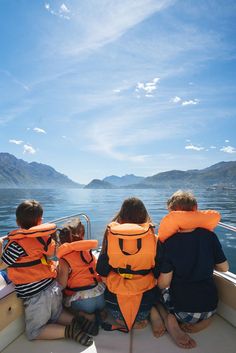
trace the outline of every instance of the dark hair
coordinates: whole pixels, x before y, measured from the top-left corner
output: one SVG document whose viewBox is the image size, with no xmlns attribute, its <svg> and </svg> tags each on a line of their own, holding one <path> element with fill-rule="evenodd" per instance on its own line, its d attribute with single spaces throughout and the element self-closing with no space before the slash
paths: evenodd
<svg viewBox="0 0 236 353">
<path fill-rule="evenodd" d="M 70 243 L 74 241 L 82 240 L 84 237 L 85 230 L 84 226 L 81 221 L 79 217 L 76 218 L 67 223 L 62 226 L 62 229 L 59 230 L 59 234 L 60 242 L 61 244 L 66 243 Z"/>
<path fill-rule="evenodd" d="M 119 223 L 129 223 L 142 224 L 147 222 L 151 222 L 151 219 L 147 211 L 145 206 L 141 200 L 135 197 L 131 197 L 124 200 L 119 212 L 116 215 L 111 221 L 115 221 Z M 102 243 L 102 247 L 101 254 L 105 253 L 106 252 L 107 244 L 107 234 L 108 230 L 106 228 L 104 235 Z"/>
<path fill-rule="evenodd" d="M 146 209 L 146 208 L 141 200 L 135 197 L 131 197 L 124 200 L 120 210 L 117 214 L 113 219 L 113 221 L 117 221 L 119 223 L 132 223 L 141 224 L 146 222 L 151 221 L 150 217 Z"/>
<path fill-rule="evenodd" d="M 18 205 L 17 209 L 16 210 L 16 219 L 17 223 L 21 228 L 28 229 L 32 227 L 37 225 L 39 219 L 42 218 L 43 213 L 43 209 L 41 205 L 38 201 L 34 200 L 25 200 L 25 201 Z"/>
<path fill-rule="evenodd" d="M 178 190 L 169 198 L 167 202 L 167 206 L 170 211 L 175 211 L 179 210 L 186 211 L 192 211 L 197 209 L 197 201 L 193 194 L 189 191 Z"/>
</svg>

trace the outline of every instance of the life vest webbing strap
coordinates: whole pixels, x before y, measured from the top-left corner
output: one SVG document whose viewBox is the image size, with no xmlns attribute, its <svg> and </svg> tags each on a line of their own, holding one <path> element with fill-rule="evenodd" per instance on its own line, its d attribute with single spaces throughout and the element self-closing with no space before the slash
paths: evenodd
<svg viewBox="0 0 236 353">
<path fill-rule="evenodd" d="M 151 271 L 151 269 L 132 270 L 129 264 L 126 268 L 113 268 L 112 266 L 112 270 L 117 273 L 122 275 L 125 274 L 144 275 L 146 275 L 150 273 Z"/>
<path fill-rule="evenodd" d="M 81 291 L 91 289 L 96 287 L 97 285 L 97 283 L 96 283 L 92 285 L 83 286 L 79 287 L 72 287 L 74 288 L 70 287 L 66 287 L 66 289 L 73 291 Z"/>
<path fill-rule="evenodd" d="M 87 261 L 84 256 L 83 251 L 80 251 L 80 256 L 82 261 L 87 264 L 90 264 L 93 260 L 92 250 L 90 250 L 89 253 L 91 257 L 90 260 Z"/>
<path fill-rule="evenodd" d="M 40 242 L 41 246 L 42 244 L 45 252 L 46 251 L 47 253 L 48 248 L 49 243 L 50 245 L 51 239 L 52 238 L 47 238 L 49 239 L 45 242 L 43 238 L 41 237 L 37 237 L 36 239 Z"/>
<path fill-rule="evenodd" d="M 41 259 L 36 259 L 38 260 L 34 260 L 27 262 L 17 263 L 17 262 L 9 266 L 10 267 L 18 268 L 23 267 L 27 267 L 36 265 L 41 264 L 42 264 L 42 263 Z"/>
<path fill-rule="evenodd" d="M 137 239 L 137 250 L 136 252 L 131 254 L 123 250 L 123 239 L 119 238 L 119 246 L 121 250 L 124 255 L 133 255 L 137 254 L 140 250 L 142 245 L 142 239 L 140 238 Z"/>
</svg>

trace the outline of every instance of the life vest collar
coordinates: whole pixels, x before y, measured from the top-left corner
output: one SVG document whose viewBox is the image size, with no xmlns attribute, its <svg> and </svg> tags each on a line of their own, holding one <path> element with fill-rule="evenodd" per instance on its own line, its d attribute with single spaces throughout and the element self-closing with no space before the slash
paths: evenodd
<svg viewBox="0 0 236 353">
<path fill-rule="evenodd" d="M 182 231 L 180 230 L 185 230 L 197 228 L 203 228 L 207 229 L 211 231 L 215 228 L 220 220 L 221 216 L 219 212 L 215 210 L 197 210 L 195 211 L 172 211 L 168 214 L 161 220 L 160 225 L 158 231 L 158 236 L 161 242 L 163 242 L 170 237 L 176 233 Z"/>
<path fill-rule="evenodd" d="M 92 240 L 82 240 L 76 241 L 69 243 L 65 243 L 59 246 L 58 252 L 57 253 L 57 257 L 60 258 L 74 251 L 84 251 L 93 249 L 97 248 L 98 244 L 98 240 L 93 239 L 95 240 L 90 239 Z"/>
<path fill-rule="evenodd" d="M 138 224 L 132 223 L 125 223 L 121 224 L 117 222 L 111 222 L 107 227 L 111 235 L 116 236 L 121 239 L 130 240 L 138 239 L 146 236 L 149 231 L 150 228 L 155 228 L 155 226 L 151 223 Z"/>
<path fill-rule="evenodd" d="M 52 234 L 56 231 L 57 227 L 56 224 L 52 223 L 45 223 L 30 228 L 28 229 L 23 229 L 21 228 L 14 230 L 8 234 L 8 238 L 21 239 L 28 237 L 26 238 L 44 237 Z"/>
</svg>

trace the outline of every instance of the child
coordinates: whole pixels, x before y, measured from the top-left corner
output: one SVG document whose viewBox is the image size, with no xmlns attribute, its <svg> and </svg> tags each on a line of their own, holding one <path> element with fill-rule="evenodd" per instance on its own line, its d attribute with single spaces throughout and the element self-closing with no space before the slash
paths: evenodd
<svg viewBox="0 0 236 353">
<path fill-rule="evenodd" d="M 163 302 L 169 313 L 168 315 L 163 309 L 159 307 L 164 319 L 167 329 L 177 344 L 183 348 L 192 348 L 196 346 L 196 342 L 185 332 L 197 332 L 203 329 L 209 325 L 211 318 L 216 311 L 218 299 L 217 292 L 213 279 L 213 272 L 215 268 L 218 271 L 228 271 L 228 264 L 216 234 L 209 230 L 202 228 L 198 228 L 195 220 L 193 225 L 187 229 L 180 230 L 164 242 L 158 244 L 158 255 L 160 270 L 160 275 L 158 279 L 158 284 L 159 288 L 163 289 Z M 197 210 L 197 202 L 194 196 L 189 192 L 179 190 L 173 194 L 167 202 L 168 211 L 184 211 L 185 217 L 188 217 L 188 211 L 191 219 L 192 212 Z M 161 221 L 160 228 L 163 228 Z"/>
<path fill-rule="evenodd" d="M 155 265 L 157 238 L 154 233 L 153 226 L 147 211 L 142 201 L 134 197 L 129 198 L 124 201 L 118 214 L 114 217 L 113 222 L 108 225 L 104 236 L 102 250 L 97 262 L 97 270 L 100 275 L 106 277 L 106 282 L 107 288 L 105 292 L 106 308 L 119 325 L 125 327 L 128 332 L 132 328 L 141 328 L 145 327 L 153 304 L 155 299 L 156 292 Z"/>
<path fill-rule="evenodd" d="M 60 241 L 62 245 L 59 247 L 58 254 L 59 262 L 58 281 L 64 289 L 64 305 L 68 308 L 75 314 L 79 313 L 91 320 L 95 320 L 95 312 L 103 310 L 105 306 L 104 295 L 105 285 L 102 281 L 101 277 L 96 273 L 96 260 L 94 256 L 91 252 L 91 248 L 96 248 L 98 244 L 98 240 L 84 240 L 84 236 L 85 232 L 84 227 L 79 218 L 77 218 L 64 226 L 60 231 Z"/>
<path fill-rule="evenodd" d="M 16 210 L 16 220 L 17 224 L 20 228 L 9 233 L 7 237 L 8 242 L 3 249 L 0 265 L 0 268 L 7 268 L 9 278 L 15 285 L 15 289 L 17 296 L 23 300 L 25 314 L 26 334 L 29 340 L 38 339 L 44 339 L 71 338 L 85 346 L 90 346 L 93 342 L 91 337 L 86 333 L 92 334 L 93 328 L 89 322 L 83 318 L 74 319 L 72 314 L 67 312 L 62 309 L 62 297 L 61 288 L 56 281 L 56 273 L 54 265 L 47 261 L 47 256 L 53 255 L 55 244 L 50 235 L 56 232 L 56 224 L 42 224 L 43 209 L 39 202 L 32 200 L 26 200 L 19 205 Z"/>
</svg>

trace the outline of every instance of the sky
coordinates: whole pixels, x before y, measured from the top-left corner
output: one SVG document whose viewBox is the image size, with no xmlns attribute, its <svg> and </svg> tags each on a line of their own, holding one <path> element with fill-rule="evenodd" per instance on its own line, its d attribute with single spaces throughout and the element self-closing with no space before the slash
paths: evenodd
<svg viewBox="0 0 236 353">
<path fill-rule="evenodd" d="M 140 176 L 149 176 L 165 171 L 176 169 L 181 170 L 202 169 L 221 161 L 236 161 L 236 2 L 232 0 L 67 0 L 60 1 L 0 0 L 0 152 L 7 152 L 28 162 L 34 161 L 49 165 L 75 181 L 86 184 L 95 178 L 102 179 L 110 175 L 134 174 Z"/>
</svg>

